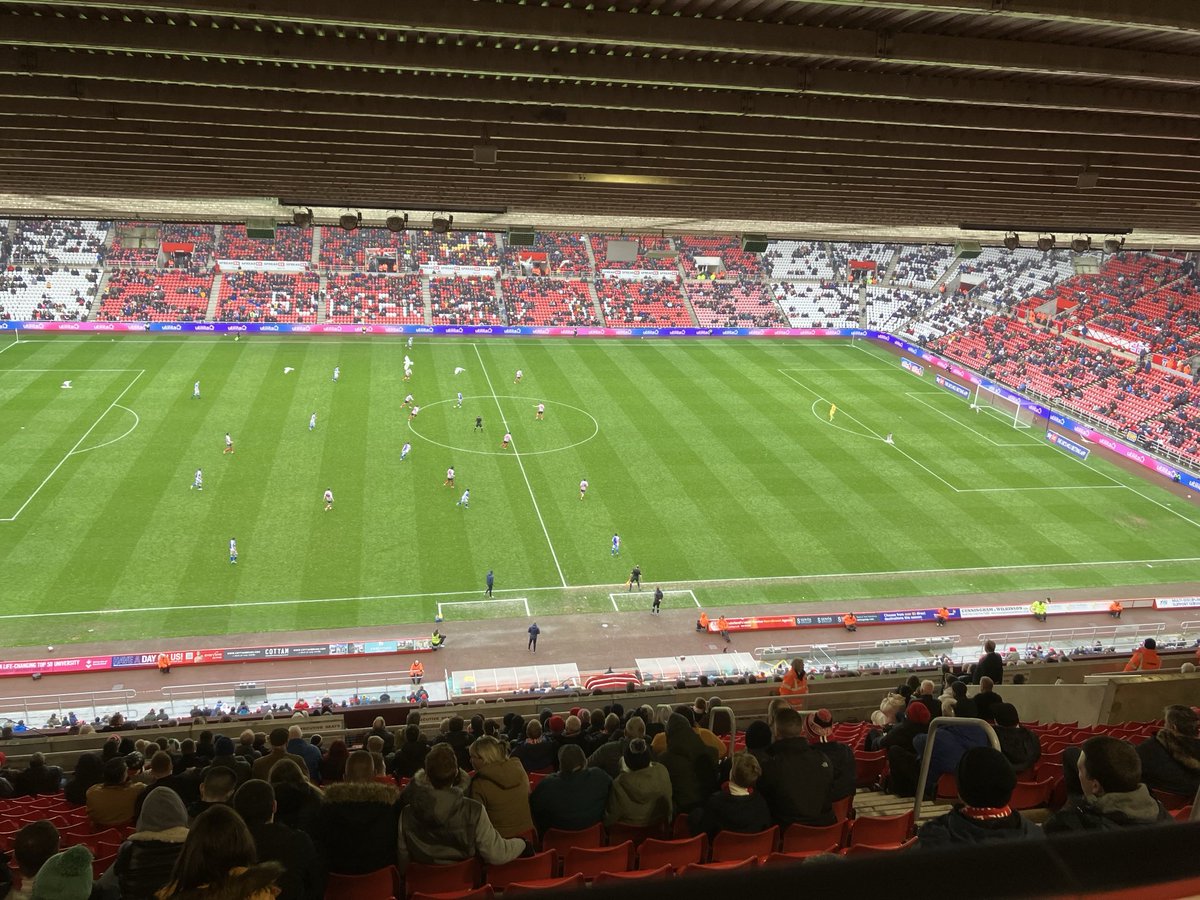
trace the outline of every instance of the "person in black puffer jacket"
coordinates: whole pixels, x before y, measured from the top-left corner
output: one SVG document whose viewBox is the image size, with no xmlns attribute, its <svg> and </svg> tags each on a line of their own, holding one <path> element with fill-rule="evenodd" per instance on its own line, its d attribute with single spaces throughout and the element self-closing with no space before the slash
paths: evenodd
<svg viewBox="0 0 1200 900">
<path fill-rule="evenodd" d="M 1166 707 L 1164 714 L 1164 728 L 1158 731 L 1153 739 L 1145 741 L 1136 747 L 1142 765 L 1142 780 L 1149 789 L 1173 793 L 1193 798 L 1200 786 L 1200 718 L 1192 708 L 1180 705 Z"/>
<path fill-rule="evenodd" d="M 959 795 L 965 805 L 923 824 L 918 832 L 918 848 L 922 849 L 1003 841 L 1043 839 L 1042 831 L 1033 823 L 1008 805 L 1017 782 L 1015 770 L 1002 753 L 990 747 L 976 747 L 966 751 L 960 759 L 956 773 Z"/>
<path fill-rule="evenodd" d="M 732 761 L 729 781 L 708 797 L 703 805 L 692 812 L 689 823 L 692 834 L 707 833 L 711 840 L 718 831 L 731 831 L 744 833 L 758 833 L 771 827 L 772 823 L 770 808 L 763 796 L 754 790 L 763 770 L 758 760 L 752 753 L 744 752 L 735 755 Z"/>
<path fill-rule="evenodd" d="M 154 900 L 155 894 L 169 882 L 174 865 L 182 850 L 188 834 L 188 816 L 182 800 L 173 790 L 159 789 L 150 793 L 142 807 L 135 830 L 121 846 L 112 869 L 101 878 L 101 884 L 111 883 L 110 876 L 117 882 L 122 900 Z"/>
<path fill-rule="evenodd" d="M 329 786 L 325 792 L 325 799 L 316 817 L 314 843 L 328 854 L 328 871 L 341 874 L 363 874 L 397 864 L 397 826 L 400 809 L 398 790 L 394 784 L 385 784 L 374 780 L 374 760 L 369 752 L 361 750 L 352 754 L 347 762 L 344 781 Z"/>
</svg>

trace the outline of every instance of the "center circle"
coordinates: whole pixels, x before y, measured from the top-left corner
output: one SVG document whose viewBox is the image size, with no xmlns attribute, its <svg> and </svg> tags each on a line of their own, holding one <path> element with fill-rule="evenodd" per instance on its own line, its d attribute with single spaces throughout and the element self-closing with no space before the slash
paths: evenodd
<svg viewBox="0 0 1200 900">
<path fill-rule="evenodd" d="M 540 400 L 538 402 L 545 403 L 548 415 L 554 407 L 561 407 L 583 416 L 592 423 L 591 433 L 581 439 L 562 446 L 533 450 L 515 450 L 521 456 L 533 456 L 565 451 L 581 445 L 595 438 L 599 432 L 599 423 L 591 414 L 580 408 L 560 401 Z M 509 456 L 513 455 L 513 450 L 487 450 L 473 449 L 442 442 L 424 434 L 415 427 L 413 420 L 408 420 L 408 428 L 415 436 L 428 443 L 456 452 L 482 455 Z M 537 403 L 530 403 L 531 397 L 518 395 L 477 395 L 464 397 L 464 402 L 473 400 L 484 401 L 496 406 L 499 400 L 517 400 L 535 407 Z M 447 398 L 420 406 L 422 411 L 448 403 L 455 402 L 457 398 Z M 466 424 L 473 425 L 473 415 Z"/>
</svg>

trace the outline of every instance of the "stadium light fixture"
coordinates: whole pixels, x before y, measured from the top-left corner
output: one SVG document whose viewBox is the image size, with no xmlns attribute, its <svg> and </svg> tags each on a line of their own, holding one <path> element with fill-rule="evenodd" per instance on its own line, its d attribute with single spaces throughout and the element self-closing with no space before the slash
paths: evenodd
<svg viewBox="0 0 1200 900">
<path fill-rule="evenodd" d="M 311 208 L 305 207 L 305 208 L 293 210 L 293 224 L 297 227 L 306 228 L 311 226 L 313 222 L 314 216 L 313 212 Z"/>
<path fill-rule="evenodd" d="M 355 230 L 362 223 L 362 211 L 356 213 L 348 212 L 342 214 L 339 218 L 339 225 L 348 232 Z"/>
<path fill-rule="evenodd" d="M 1079 254 L 1088 252 L 1091 248 L 1091 240 L 1090 236 L 1080 235 L 1071 240 L 1071 248 L 1074 253 Z"/>
<path fill-rule="evenodd" d="M 434 233 L 440 234 L 444 234 L 450 231 L 453 225 L 453 216 L 442 213 L 435 213 L 432 218 L 431 226 Z"/>
<path fill-rule="evenodd" d="M 1038 251 L 1047 252 L 1053 249 L 1055 245 L 1055 236 L 1052 234 L 1043 234 L 1038 237 L 1036 244 Z"/>
<path fill-rule="evenodd" d="M 1003 238 L 1003 246 L 1010 251 L 1014 251 L 1020 247 L 1020 237 L 1014 232 L 1010 232 Z"/>
<path fill-rule="evenodd" d="M 1122 251 L 1125 240 L 1124 237 L 1111 236 L 1106 238 L 1103 245 L 1105 253 L 1112 254 Z"/>
<path fill-rule="evenodd" d="M 400 233 L 405 231 L 408 227 L 409 217 L 407 213 L 401 214 L 393 213 L 386 218 L 385 223 L 388 230 L 394 233 Z"/>
</svg>

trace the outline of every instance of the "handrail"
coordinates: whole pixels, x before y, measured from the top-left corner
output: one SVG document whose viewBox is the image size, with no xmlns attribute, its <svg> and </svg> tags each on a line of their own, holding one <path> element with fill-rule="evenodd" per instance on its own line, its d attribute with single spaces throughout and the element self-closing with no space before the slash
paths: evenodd
<svg viewBox="0 0 1200 900">
<path fill-rule="evenodd" d="M 956 634 L 922 637 L 902 638 L 828 643 L 756 647 L 751 651 L 751 655 L 760 658 L 766 656 L 803 656 L 819 648 L 839 654 L 846 652 L 877 651 L 883 652 L 922 649 L 941 644 L 955 645 L 961 641 L 961 636 Z"/>
<path fill-rule="evenodd" d="M 998 646 L 1004 643 L 1034 642 L 1044 644 L 1053 640 L 1092 639 L 1100 638 L 1125 639 L 1134 639 L 1144 637 L 1155 637 L 1164 633 L 1167 627 L 1166 623 L 1144 623 L 1123 625 L 1081 627 L 986 633 L 978 634 L 977 639 L 981 645 L 988 640 L 996 642 Z"/>
<path fill-rule="evenodd" d="M 36 695 L 24 694 L 13 697 L 0 697 L 0 712 L 12 708 L 18 708 L 23 711 L 26 723 L 31 719 L 31 712 L 50 710 L 60 714 L 82 704 L 92 706 L 92 719 L 100 717 L 99 705 L 110 711 L 109 706 L 116 705 L 124 705 L 124 714 L 128 716 L 134 699 L 139 695 L 135 689 L 117 689 L 110 690 L 83 692 L 59 692 Z"/>
<path fill-rule="evenodd" d="M 991 724 L 980 718 L 966 717 L 962 718 L 942 716 L 938 716 L 931 721 L 927 732 L 928 736 L 923 755 L 914 801 L 913 819 L 915 823 L 919 820 L 926 787 L 933 749 L 938 729 L 943 726 L 963 726 L 981 728 L 986 734 L 993 749 L 1000 750 L 998 739 Z"/>
<path fill-rule="evenodd" d="M 1180 623 L 1179 629 L 1182 634 L 1186 634 L 1195 631 L 1200 631 L 1200 620 L 1190 620 Z"/>
</svg>

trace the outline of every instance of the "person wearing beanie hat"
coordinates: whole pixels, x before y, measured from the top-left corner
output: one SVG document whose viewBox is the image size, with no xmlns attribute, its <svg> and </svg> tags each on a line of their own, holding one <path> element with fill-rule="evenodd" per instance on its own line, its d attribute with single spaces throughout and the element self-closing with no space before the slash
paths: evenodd
<svg viewBox="0 0 1200 900">
<path fill-rule="evenodd" d="M 744 833 L 758 833 L 771 827 L 772 823 L 770 808 L 763 796 L 755 790 L 757 783 L 762 771 L 759 759 L 747 751 L 735 755 L 731 761 L 729 780 L 707 798 L 703 806 L 694 809 L 689 818 L 691 834 L 707 833 L 711 840 L 718 831 L 731 831 Z"/>
<path fill-rule="evenodd" d="M 857 788 L 857 766 L 852 748 L 845 744 L 830 739 L 833 731 L 833 719 L 829 710 L 822 708 L 804 716 L 803 723 L 804 735 L 812 745 L 826 757 L 833 769 L 834 775 L 830 798 L 835 801 L 854 795 Z"/>
<path fill-rule="evenodd" d="M 1038 827 L 1010 807 L 1009 802 L 1017 781 L 1013 768 L 1001 752 L 989 747 L 972 747 L 962 754 L 956 773 L 959 795 L 965 805 L 922 825 L 918 832 L 918 847 L 925 848 L 1002 841 L 1040 839 L 1044 836 Z"/>
<path fill-rule="evenodd" d="M 1018 712 L 1013 704 L 1001 703 L 995 705 L 992 710 L 996 720 L 994 729 L 999 742 L 1001 751 L 1018 773 L 1032 769 L 1041 757 L 1041 748 L 1038 736 L 1020 725 Z"/>
<path fill-rule="evenodd" d="M 770 727 L 764 720 L 755 720 L 748 725 L 745 731 L 745 750 L 756 758 L 761 763 L 767 755 L 768 749 L 773 740 Z"/>
<path fill-rule="evenodd" d="M 223 735 L 215 737 L 214 746 L 215 753 L 209 766 L 219 766 L 227 768 L 235 773 L 237 785 L 239 785 L 250 779 L 252 772 L 251 763 L 243 756 L 236 752 L 236 745 L 230 737 Z"/>
<path fill-rule="evenodd" d="M 115 863 L 100 879 L 101 886 L 107 889 L 115 880 L 123 900 L 140 900 L 150 898 L 170 881 L 171 873 L 188 835 L 188 814 L 181 798 L 172 789 L 159 788 L 148 793 L 138 817 L 135 830 L 120 847 Z"/>
<path fill-rule="evenodd" d="M 561 737 L 565 731 L 566 725 L 564 718 L 559 715 L 552 715 L 548 721 L 548 731 L 556 738 Z"/>
<path fill-rule="evenodd" d="M 79 844 L 49 858 L 38 872 L 31 895 L 31 900 L 88 900 L 93 889 L 92 854 L 85 845 Z"/>
<path fill-rule="evenodd" d="M 641 827 L 664 825 L 672 820 L 672 785 L 669 773 L 663 765 L 652 762 L 650 748 L 644 738 L 639 737 L 630 741 L 624 752 L 619 774 L 613 782 L 607 802 L 604 820 L 606 826 L 620 824 Z"/>
<path fill-rule="evenodd" d="M 886 751 L 888 760 L 888 774 L 881 784 L 882 788 L 900 796 L 914 796 L 919 775 L 920 758 L 914 750 L 913 742 L 917 736 L 926 734 L 931 718 L 928 705 L 914 699 L 906 707 L 903 718 L 885 732 L 876 744 L 877 748 Z"/>
</svg>

